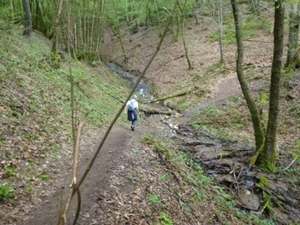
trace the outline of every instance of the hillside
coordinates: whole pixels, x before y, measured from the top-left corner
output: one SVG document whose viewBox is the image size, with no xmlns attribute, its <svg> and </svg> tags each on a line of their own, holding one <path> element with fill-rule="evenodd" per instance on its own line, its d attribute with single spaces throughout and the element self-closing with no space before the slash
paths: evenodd
<svg viewBox="0 0 300 225">
<path fill-rule="evenodd" d="M 203 138 L 214 145 L 221 143 L 242 143 L 239 149 L 253 150 L 253 135 L 250 118 L 236 78 L 235 69 L 235 44 L 224 45 L 225 64 L 219 64 L 219 46 L 211 35 L 218 31 L 211 26 L 216 22 L 203 18 L 198 25 L 191 20 L 185 32 L 190 56 L 193 62 L 194 69 L 188 71 L 181 40 L 174 43 L 172 33 L 168 34 L 159 53 L 145 76 L 155 98 L 186 92 L 183 96 L 166 100 L 163 104 L 173 109 L 171 118 L 160 115 L 142 116 L 137 132 L 130 132 L 125 116 L 119 118 L 101 152 L 82 189 L 83 205 L 79 220 L 82 224 L 268 224 L 296 221 L 299 208 L 294 207 L 295 213 L 281 213 L 274 205 L 275 215 L 287 216 L 279 219 L 271 213 L 273 207 L 267 208 L 270 214 L 265 214 L 259 219 L 264 203 L 256 210 L 245 209 L 241 203 L 236 203 L 234 188 L 239 186 L 225 186 L 208 175 L 193 159 L 202 159 L 204 151 L 213 152 L 217 147 L 202 146 L 197 150 L 186 147 L 181 151 L 185 143 L 195 143 Z M 76 125 L 80 120 L 86 123 L 82 139 L 79 173 L 84 171 L 110 123 L 129 93 L 126 82 L 108 70 L 101 61 L 93 65 L 72 61 L 62 50 L 59 59 L 51 58 L 49 41 L 35 33 L 29 40 L 22 36 L 22 30 L 13 29 L 1 33 L 0 86 L 0 121 L 1 203 L 0 215 L 3 219 L 0 224 L 56 224 L 59 199 L 69 184 L 72 161 L 72 107 L 76 115 Z M 283 181 L 281 187 L 284 192 L 294 192 L 295 201 L 299 201 L 296 188 L 299 184 L 299 160 L 296 143 L 299 139 L 299 75 L 290 80 L 284 77 L 281 95 L 281 109 L 278 144 L 280 150 L 279 172 L 267 178 L 270 182 L 277 179 Z M 140 27 L 137 33 L 122 37 L 130 60 L 125 64 L 118 40 L 107 33 L 101 51 L 103 60 L 113 62 L 138 75 L 144 69 L 159 40 L 156 28 Z M 254 34 L 245 44 L 245 71 L 256 98 L 268 90 L 273 48 L 271 26 Z M 74 81 L 74 102 L 72 106 L 70 74 Z M 295 203 L 289 196 L 283 195 L 290 206 Z M 179 126 L 179 130 L 171 129 L 171 124 Z M 266 103 L 262 105 L 262 112 L 268 107 Z M 179 138 L 174 138 L 174 133 L 178 134 Z M 142 110 L 147 104 L 141 104 Z"/>
</svg>

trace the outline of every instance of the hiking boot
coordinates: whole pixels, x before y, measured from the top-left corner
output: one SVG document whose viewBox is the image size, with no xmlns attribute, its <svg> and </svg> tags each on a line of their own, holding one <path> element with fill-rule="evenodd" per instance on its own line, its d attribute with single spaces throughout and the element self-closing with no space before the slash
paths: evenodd
<svg viewBox="0 0 300 225">
<path fill-rule="evenodd" d="M 131 125 L 131 130 L 134 131 L 136 129 L 132 126 Z"/>
</svg>

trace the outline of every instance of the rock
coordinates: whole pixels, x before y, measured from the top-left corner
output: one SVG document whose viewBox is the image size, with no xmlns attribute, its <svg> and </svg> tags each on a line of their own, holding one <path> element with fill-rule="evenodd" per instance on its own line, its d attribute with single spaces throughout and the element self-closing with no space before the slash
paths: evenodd
<svg viewBox="0 0 300 225">
<path fill-rule="evenodd" d="M 240 203 L 241 203 L 243 207 L 248 209 L 257 211 L 259 209 L 260 205 L 260 200 L 259 196 L 254 193 L 253 193 L 247 189 L 242 188 L 238 196 L 240 199 Z"/>
</svg>

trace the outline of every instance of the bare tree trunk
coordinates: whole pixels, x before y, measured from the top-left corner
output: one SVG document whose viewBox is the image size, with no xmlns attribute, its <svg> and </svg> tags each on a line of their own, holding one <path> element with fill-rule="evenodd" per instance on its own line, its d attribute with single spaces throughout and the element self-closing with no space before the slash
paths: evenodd
<svg viewBox="0 0 300 225">
<path fill-rule="evenodd" d="M 72 56 L 71 48 L 70 44 L 71 46 L 71 18 L 72 4 L 70 0 L 67 0 L 66 9 L 67 7 L 67 44 L 66 42 L 67 46 L 67 51 L 70 57 L 71 56 Z M 73 47 L 72 48 L 73 50 Z"/>
<path fill-rule="evenodd" d="M 243 68 L 242 66 L 243 62 L 244 47 L 243 46 L 242 35 L 240 18 L 240 14 L 238 4 L 236 0 L 231 0 L 235 24 L 236 35 L 237 47 L 237 54 L 236 69 L 238 78 L 241 88 L 249 109 L 251 115 L 253 126 L 255 138 L 256 148 L 257 152 L 260 149 L 264 142 L 264 135 L 262 127 L 258 109 L 253 99 L 249 90 L 249 88 L 245 79 Z"/>
<path fill-rule="evenodd" d="M 14 20 L 14 13 L 13 0 L 10 0 L 9 4 L 10 2 L 10 22 L 12 22 L 13 24 Z"/>
<path fill-rule="evenodd" d="M 25 18 L 25 29 L 23 34 L 28 37 L 32 36 L 31 35 L 32 29 L 32 20 L 30 7 L 29 0 L 23 0 L 23 7 Z"/>
<path fill-rule="evenodd" d="M 219 6 L 218 15 L 219 31 L 219 37 L 220 53 L 220 62 L 222 63 L 224 62 L 223 49 L 223 45 L 222 41 L 223 37 L 223 5 L 222 0 L 219 0 Z"/>
<path fill-rule="evenodd" d="M 269 114 L 267 130 L 266 137 L 263 150 L 258 158 L 258 163 L 263 167 L 271 171 L 275 171 L 275 167 L 277 158 L 276 142 L 277 120 L 279 109 L 279 103 L 280 83 L 282 64 L 283 41 L 284 29 L 284 11 L 283 0 L 276 0 L 275 3 L 275 10 L 274 35 L 274 46 L 272 67 L 271 80 L 270 95 L 269 110 Z"/>
<path fill-rule="evenodd" d="M 188 68 L 189 70 L 193 69 L 193 67 L 190 59 L 188 53 L 188 49 L 186 45 L 185 38 L 184 27 L 185 29 L 185 20 L 183 10 L 186 4 L 186 0 L 185 1 L 182 8 L 180 5 L 180 3 L 178 3 L 178 7 L 179 7 L 181 13 L 182 25 L 181 29 L 182 35 L 183 44 L 185 52 L 186 60 L 187 58 Z"/>
<path fill-rule="evenodd" d="M 53 38 L 52 42 L 53 40 L 52 47 L 52 53 L 55 53 L 56 55 L 57 50 L 57 46 L 58 42 L 57 38 L 58 34 L 57 35 L 58 31 L 58 26 L 60 19 L 61 12 L 62 10 L 63 0 L 59 0 L 59 4 L 58 4 L 56 17 L 53 25 Z"/>
<path fill-rule="evenodd" d="M 287 60 L 285 66 L 287 68 L 291 68 L 289 69 L 295 70 L 298 59 L 298 49 L 299 29 L 299 16 L 300 4 L 298 3 L 293 3 L 295 4 L 290 4 L 289 23 L 289 39 L 287 56 Z"/>
<path fill-rule="evenodd" d="M 120 43 L 122 50 L 122 52 L 124 56 L 124 62 L 126 63 L 128 60 L 127 54 L 126 54 L 122 39 L 121 34 L 120 26 L 119 23 L 118 19 L 117 12 L 114 0 L 113 1 L 113 5 L 115 13 L 115 17 L 116 21 L 117 32 L 116 34 Z"/>
</svg>

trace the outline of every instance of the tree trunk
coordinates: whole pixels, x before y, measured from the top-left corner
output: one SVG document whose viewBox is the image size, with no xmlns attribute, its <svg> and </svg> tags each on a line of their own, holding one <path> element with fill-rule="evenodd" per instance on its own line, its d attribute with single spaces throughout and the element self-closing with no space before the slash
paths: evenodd
<svg viewBox="0 0 300 225">
<path fill-rule="evenodd" d="M 219 5 L 218 16 L 219 32 L 219 37 L 220 53 L 220 62 L 222 63 L 224 62 L 223 49 L 223 45 L 222 41 L 223 37 L 222 38 L 223 34 L 223 5 L 222 0 L 219 0 Z"/>
<path fill-rule="evenodd" d="M 57 46 L 58 40 L 57 39 L 58 33 L 57 35 L 58 31 L 58 26 L 59 22 L 62 9 L 63 1 L 64 0 L 60 0 L 57 8 L 57 12 L 55 20 L 53 26 L 53 38 L 52 49 L 52 53 L 55 53 L 55 55 L 57 50 Z"/>
<path fill-rule="evenodd" d="M 298 53 L 299 25 L 299 16 L 300 4 L 298 3 L 293 3 L 295 4 L 290 4 L 289 29 L 289 39 L 287 56 L 287 60 L 285 66 L 287 68 L 291 68 L 289 69 L 295 70 L 298 58 Z"/>
<path fill-rule="evenodd" d="M 283 41 L 284 29 L 284 9 L 282 0 L 276 0 L 275 3 L 275 10 L 274 35 L 274 46 L 272 67 L 271 78 L 270 97 L 269 110 L 269 114 L 267 130 L 266 137 L 263 149 L 261 153 L 258 158 L 258 163 L 263 167 L 270 170 L 270 171 L 274 171 L 277 158 L 276 143 L 277 119 L 278 114 L 279 110 L 279 101 L 280 83 L 282 64 Z"/>
<path fill-rule="evenodd" d="M 30 7 L 29 0 L 23 0 L 23 7 L 25 18 L 25 29 L 23 34 L 28 37 L 32 36 L 31 35 L 32 29 L 32 20 Z"/>
<path fill-rule="evenodd" d="M 115 1 L 113 0 L 113 4 L 115 15 L 116 26 L 117 32 L 116 34 L 120 43 L 123 55 L 124 55 L 124 62 L 127 63 L 128 59 L 128 57 L 125 51 L 125 50 L 122 39 L 121 31 L 119 22 L 118 18 L 117 11 L 115 3 Z"/>
<path fill-rule="evenodd" d="M 13 23 L 14 23 L 14 9 L 13 2 L 14 1 L 10 0 L 9 4 L 10 2 L 10 22 Z"/>
<path fill-rule="evenodd" d="M 251 115 L 255 138 L 256 148 L 257 152 L 263 144 L 264 140 L 264 134 L 262 128 L 261 122 L 258 109 L 252 97 L 247 84 L 245 78 L 242 65 L 243 63 L 243 56 L 244 52 L 242 39 L 242 35 L 239 8 L 236 0 L 231 0 L 235 24 L 236 35 L 237 47 L 237 53 L 236 70 L 238 78 L 241 88 L 249 109 Z"/>
<path fill-rule="evenodd" d="M 187 60 L 188 65 L 188 69 L 191 70 L 193 69 L 193 66 L 191 61 L 189 57 L 188 50 L 187 46 L 186 45 L 184 29 L 185 27 L 185 19 L 183 10 L 186 4 L 186 0 L 185 1 L 182 8 L 179 2 L 178 6 L 179 8 L 181 13 L 182 25 L 181 29 L 182 37 L 183 44 L 185 52 L 185 56 Z"/>
</svg>

